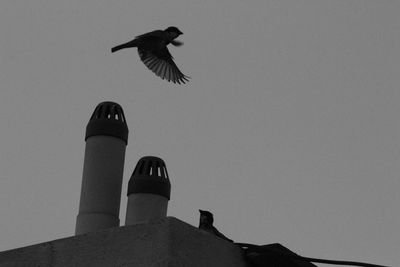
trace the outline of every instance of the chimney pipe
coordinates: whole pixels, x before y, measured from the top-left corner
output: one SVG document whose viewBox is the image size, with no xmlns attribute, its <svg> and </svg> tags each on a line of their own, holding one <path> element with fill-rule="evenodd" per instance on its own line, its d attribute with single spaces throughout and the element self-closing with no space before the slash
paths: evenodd
<svg viewBox="0 0 400 267">
<path fill-rule="evenodd" d="M 86 143 L 85 150 L 79 212 L 77 217 L 75 233 L 76 235 L 108 228 L 119 226 L 119 215 L 122 181 L 126 147 L 128 138 L 128 129 L 123 111 L 119 104 L 112 102 L 101 102 L 95 109 L 87 125 L 85 139 Z"/>
<path fill-rule="evenodd" d="M 171 186 L 165 163 L 161 158 L 151 156 L 147 156 L 140 159 L 135 168 L 128 185 L 128 201 L 125 225 L 130 225 L 147 222 L 154 219 L 166 217 L 168 204 L 170 198 Z"/>
</svg>

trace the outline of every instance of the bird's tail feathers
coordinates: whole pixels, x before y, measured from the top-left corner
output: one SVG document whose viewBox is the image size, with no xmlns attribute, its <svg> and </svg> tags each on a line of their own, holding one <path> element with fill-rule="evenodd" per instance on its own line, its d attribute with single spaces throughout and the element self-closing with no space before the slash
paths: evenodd
<svg viewBox="0 0 400 267">
<path fill-rule="evenodd" d="M 119 50 L 127 48 L 136 47 L 137 47 L 137 46 L 136 42 L 130 41 L 132 42 L 130 42 L 116 46 L 111 49 L 112 54 L 113 53 Z"/>
</svg>

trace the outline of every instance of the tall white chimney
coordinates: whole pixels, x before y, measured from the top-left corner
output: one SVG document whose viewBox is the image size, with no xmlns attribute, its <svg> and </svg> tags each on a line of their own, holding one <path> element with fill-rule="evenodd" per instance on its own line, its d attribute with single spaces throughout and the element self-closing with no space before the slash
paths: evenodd
<svg viewBox="0 0 400 267">
<path fill-rule="evenodd" d="M 119 226 L 119 216 L 122 182 L 126 147 L 128 138 L 128 128 L 122 108 L 119 104 L 112 102 L 103 102 L 96 107 L 92 115 L 86 128 L 86 135 L 85 137 L 86 143 L 83 170 L 82 183 L 79 209 L 79 213 L 77 217 L 75 233 L 76 235 L 108 228 Z"/>
<path fill-rule="evenodd" d="M 171 186 L 164 160 L 157 157 L 148 156 L 140 159 L 135 168 L 128 185 L 128 201 L 125 225 L 129 225 L 147 222 L 154 219 L 166 217 L 168 204 L 170 198 Z"/>
</svg>

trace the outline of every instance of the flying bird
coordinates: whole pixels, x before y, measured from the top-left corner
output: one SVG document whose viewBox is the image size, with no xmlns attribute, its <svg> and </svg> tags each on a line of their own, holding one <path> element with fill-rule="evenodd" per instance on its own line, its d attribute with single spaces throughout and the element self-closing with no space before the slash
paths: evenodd
<svg viewBox="0 0 400 267">
<path fill-rule="evenodd" d="M 180 46 L 184 43 L 174 40 L 183 33 L 176 27 L 171 26 L 164 30 L 157 30 L 137 36 L 135 39 L 126 43 L 116 46 L 111 49 L 112 53 L 125 48 L 137 47 L 141 61 L 152 71 L 158 76 L 169 81 L 180 84 L 189 81 L 189 77 L 183 74 L 179 69 L 173 60 L 173 58 L 168 49 L 167 45 L 171 44 L 175 46 Z"/>
<path fill-rule="evenodd" d="M 200 214 L 199 227 L 199 229 L 201 229 L 217 236 L 230 242 L 232 242 L 234 241 L 228 238 L 217 230 L 213 225 L 214 219 L 213 220 L 213 215 L 211 212 L 203 210 L 199 210 Z"/>
</svg>

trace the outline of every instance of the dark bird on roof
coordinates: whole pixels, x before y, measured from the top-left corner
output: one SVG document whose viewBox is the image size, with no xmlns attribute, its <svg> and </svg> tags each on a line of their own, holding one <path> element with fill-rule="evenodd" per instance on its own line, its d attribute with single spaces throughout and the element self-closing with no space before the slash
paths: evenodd
<svg viewBox="0 0 400 267">
<path fill-rule="evenodd" d="M 175 46 L 181 46 L 183 43 L 174 39 L 183 34 L 177 27 L 169 27 L 164 30 L 157 30 L 137 36 L 136 38 L 131 41 L 112 48 L 111 53 L 126 48 L 137 47 L 141 61 L 152 71 L 158 76 L 169 81 L 180 84 L 189 81 L 189 77 L 183 74 L 179 69 L 173 60 L 173 58 L 168 49 L 167 45 L 171 44 Z"/>
<path fill-rule="evenodd" d="M 211 212 L 203 210 L 199 210 L 200 213 L 199 228 L 212 234 L 217 236 L 230 242 L 232 242 L 234 241 L 228 238 L 216 229 L 213 225 L 214 220 L 213 215 Z"/>
</svg>

